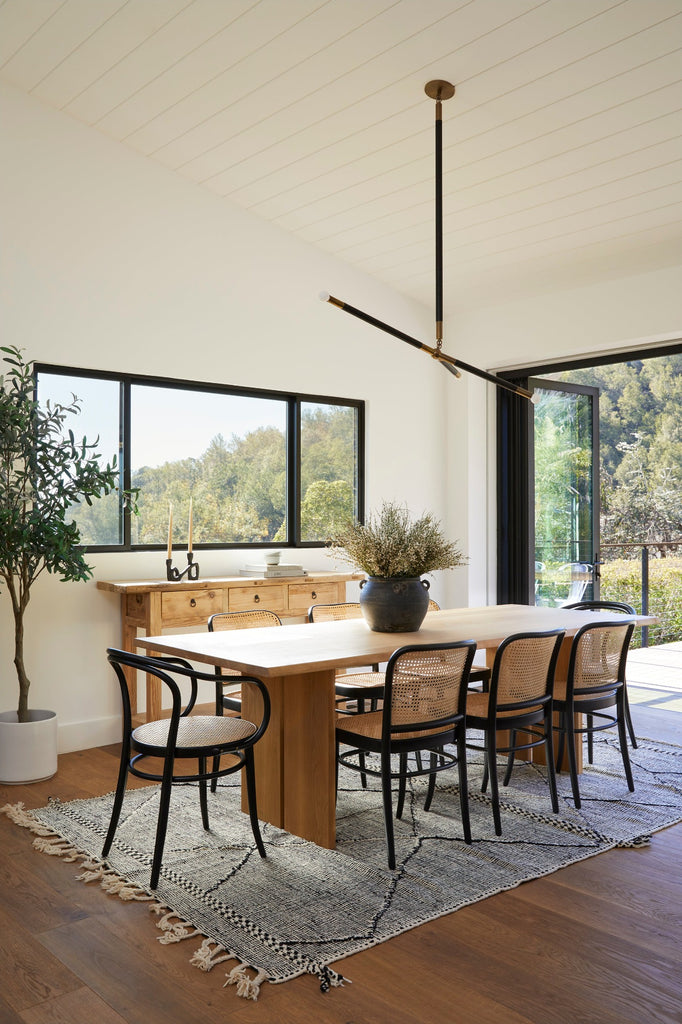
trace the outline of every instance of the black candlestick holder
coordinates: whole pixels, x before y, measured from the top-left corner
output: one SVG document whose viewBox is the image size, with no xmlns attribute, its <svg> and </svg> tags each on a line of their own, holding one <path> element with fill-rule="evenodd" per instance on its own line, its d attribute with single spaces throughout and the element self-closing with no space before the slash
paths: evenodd
<svg viewBox="0 0 682 1024">
<path fill-rule="evenodd" d="M 173 566 L 172 558 L 166 558 L 167 581 L 178 582 L 186 576 L 188 580 L 195 581 L 199 579 L 199 564 L 193 560 L 193 552 L 188 550 L 187 555 L 188 566 L 182 571 Z"/>
</svg>

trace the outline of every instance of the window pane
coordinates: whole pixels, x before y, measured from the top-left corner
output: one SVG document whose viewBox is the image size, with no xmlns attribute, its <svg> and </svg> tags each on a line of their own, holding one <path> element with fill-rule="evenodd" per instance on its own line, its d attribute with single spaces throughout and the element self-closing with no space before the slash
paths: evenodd
<svg viewBox="0 0 682 1024">
<path fill-rule="evenodd" d="M 551 605 L 591 598 L 593 552 L 595 547 L 592 529 L 593 517 L 593 466 L 592 395 L 535 388 L 539 401 L 535 406 L 535 528 L 536 604 Z"/>
<path fill-rule="evenodd" d="M 358 515 L 358 416 L 355 407 L 316 403 L 301 403 L 301 540 L 306 541 L 326 541 L 341 522 Z"/>
<path fill-rule="evenodd" d="M 139 488 L 139 515 L 131 517 L 132 543 L 143 545 L 167 543 L 170 503 L 173 508 L 173 544 L 187 545 L 190 495 L 193 500 L 193 544 L 225 543 L 286 542 L 286 436 L 287 406 L 285 401 L 136 384 L 131 387 L 131 485 Z"/>
<path fill-rule="evenodd" d="M 71 404 L 75 393 L 80 405 L 81 413 L 68 416 L 64 423 L 64 431 L 72 430 L 77 440 L 86 437 L 89 443 L 99 440 L 96 451 L 100 454 L 102 464 L 110 463 L 115 455 L 120 469 L 119 447 L 120 429 L 120 382 L 86 377 L 39 372 L 37 380 L 38 400 L 42 406 L 48 401 L 65 405 Z M 83 545 L 109 546 L 122 544 L 122 513 L 119 493 L 113 492 L 88 505 L 84 503 L 73 507 L 69 521 L 76 521 Z"/>
</svg>

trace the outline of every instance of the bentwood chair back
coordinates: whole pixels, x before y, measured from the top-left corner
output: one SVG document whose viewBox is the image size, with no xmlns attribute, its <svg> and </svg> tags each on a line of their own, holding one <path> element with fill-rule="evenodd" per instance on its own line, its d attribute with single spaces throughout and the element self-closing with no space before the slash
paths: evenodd
<svg viewBox="0 0 682 1024">
<path fill-rule="evenodd" d="M 161 783 L 156 835 L 151 872 L 150 888 L 156 890 L 160 874 L 169 813 L 172 787 L 177 784 L 197 783 L 203 828 L 209 830 L 207 782 L 231 774 L 244 768 L 251 826 L 255 843 L 262 858 L 266 855 L 260 832 L 257 814 L 253 748 L 267 728 L 270 715 L 270 701 L 267 689 L 260 679 L 248 676 L 248 682 L 258 687 L 262 697 L 263 713 L 260 723 L 252 723 L 241 718 L 191 714 L 196 702 L 199 681 L 215 681 L 215 673 L 199 672 L 183 659 L 144 656 L 110 648 L 106 654 L 119 680 L 123 709 L 123 735 L 118 780 L 109 826 L 101 857 L 106 860 L 113 844 L 123 804 L 128 774 L 147 780 Z M 144 723 L 133 730 L 131 707 L 125 671 L 126 667 L 143 671 L 159 680 L 166 687 L 172 702 L 170 718 Z M 184 708 L 179 682 L 190 682 L 189 698 Z M 178 761 L 196 761 L 196 771 L 177 770 Z M 229 754 L 227 767 L 219 768 L 220 758 Z M 151 768 L 143 767 L 146 758 L 153 758 Z M 163 764 L 159 775 L 158 758 Z M 207 768 L 212 761 L 213 771 Z"/>
<path fill-rule="evenodd" d="M 552 705 L 555 671 L 560 647 L 564 637 L 564 630 L 517 633 L 505 639 L 497 649 L 488 692 L 469 691 L 467 702 L 467 728 L 483 731 L 485 759 L 482 792 L 486 791 L 489 777 L 491 785 L 491 801 L 496 835 L 502 833 L 497 772 L 497 753 L 508 753 L 507 769 L 503 784 L 508 785 L 516 752 L 544 746 L 552 808 L 558 814 L 558 800 L 554 767 L 552 721 Z M 509 739 L 498 746 L 498 731 L 508 731 Z M 469 749 L 482 749 L 469 741 Z"/>
<path fill-rule="evenodd" d="M 282 622 L 277 614 L 267 609 L 248 609 L 229 613 L 215 613 L 208 618 L 208 630 L 212 632 L 281 626 Z M 241 673 L 237 670 L 215 666 L 216 681 L 215 698 L 217 715 L 223 715 L 226 709 L 233 715 L 241 716 L 242 700 L 241 682 L 238 686 L 236 681 L 242 678 Z M 217 776 L 211 782 L 211 790 L 215 793 L 217 786 Z M 215 773 L 218 768 L 217 759 L 213 767 Z"/>
<path fill-rule="evenodd" d="M 212 632 L 227 630 L 281 626 L 282 622 L 278 615 L 270 610 L 262 609 L 248 609 L 250 610 L 213 614 L 208 620 L 208 630 Z M 216 673 L 220 678 L 216 685 L 216 713 L 222 715 L 225 709 L 240 715 L 241 711 L 241 687 L 235 685 L 235 679 L 239 678 L 240 674 L 237 670 L 216 668 Z"/>
<path fill-rule="evenodd" d="M 383 681 L 383 672 L 380 681 L 373 677 L 379 672 L 379 665 L 372 665 L 372 673 L 339 673 L 336 682 L 336 696 L 342 699 L 358 699 L 358 711 L 364 711 L 364 699 L 372 701 L 371 708 L 376 709 L 376 701 L 382 697 Z M 344 602 L 335 604 L 320 604 L 311 606 L 308 612 L 309 622 L 334 621 L 362 617 L 360 602 Z M 489 686 L 490 670 L 484 666 L 473 665 L 470 672 L 469 683 L 481 682 L 485 690 Z M 440 611 L 440 605 L 433 599 L 429 599 L 428 611 Z"/>
<path fill-rule="evenodd" d="M 338 672 L 335 681 L 335 691 L 337 699 L 345 702 L 349 700 L 355 701 L 358 712 L 362 713 L 365 709 L 365 701 L 369 702 L 372 709 L 376 708 L 378 700 L 383 699 L 384 685 L 384 673 L 379 671 L 379 664 L 372 664 L 370 672 Z M 363 618 L 359 602 L 341 602 L 332 604 L 315 604 L 308 609 L 308 622 L 315 623 Z M 346 705 L 343 710 L 347 713 L 352 710 Z"/>
<path fill-rule="evenodd" d="M 434 792 L 436 773 L 458 764 L 460 806 L 465 843 L 471 843 L 468 799 L 465 719 L 468 675 L 476 646 L 475 641 L 406 646 L 395 651 L 387 663 L 383 710 L 337 717 L 337 762 L 355 771 L 381 778 L 389 868 L 396 869 L 393 821 L 392 782 L 399 782 L 399 798 L 396 817 L 402 817 L 406 781 L 417 776 L 430 776 L 425 809 L 429 809 Z M 422 767 L 422 758 L 414 760 L 415 768 L 408 768 L 409 753 L 428 754 L 428 767 Z M 364 759 L 367 753 L 379 754 L 379 767 L 368 767 Z M 445 744 L 455 744 L 456 756 L 449 752 Z"/>
<path fill-rule="evenodd" d="M 469 675 L 469 685 L 473 683 L 482 683 L 481 689 L 486 692 L 489 688 L 491 670 L 482 664 L 478 664 L 475 660 L 471 667 Z M 440 605 L 433 599 L 429 599 L 428 611 L 440 611 Z M 479 687 L 471 687 L 475 690 Z"/>
<path fill-rule="evenodd" d="M 594 600 L 592 601 L 582 601 L 564 606 L 570 609 L 579 610 L 617 612 L 632 616 L 638 614 L 633 606 L 625 602 L 602 600 Z M 623 679 L 624 687 L 624 708 L 626 725 L 632 747 L 637 748 L 636 736 L 630 710 L 626 679 Z M 587 734 L 588 745 L 588 762 L 593 763 L 593 730 L 590 729 Z"/>
<path fill-rule="evenodd" d="M 634 607 L 626 602 L 603 600 L 588 600 L 586 601 L 580 601 L 563 606 L 567 609 L 579 610 L 612 611 L 622 612 L 628 615 L 637 615 L 636 611 Z"/>
<path fill-rule="evenodd" d="M 617 726 L 621 756 L 629 791 L 635 791 L 627 745 L 625 707 L 625 671 L 628 649 L 634 626 L 632 622 L 617 623 L 593 622 L 584 626 L 576 634 L 572 644 L 566 683 L 558 682 L 555 687 L 554 706 L 559 715 L 559 745 L 557 755 L 560 765 L 565 741 L 568 748 L 572 790 L 576 809 L 581 806 L 575 749 L 576 735 L 589 734 Z M 575 714 L 586 714 L 585 727 L 575 727 Z"/>
</svg>

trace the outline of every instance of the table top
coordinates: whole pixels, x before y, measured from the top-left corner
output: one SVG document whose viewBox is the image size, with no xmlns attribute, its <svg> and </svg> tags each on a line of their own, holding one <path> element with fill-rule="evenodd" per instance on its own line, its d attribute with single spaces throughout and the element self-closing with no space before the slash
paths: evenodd
<svg viewBox="0 0 682 1024">
<path fill-rule="evenodd" d="M 246 587 L 258 584 L 276 585 L 282 583 L 300 583 L 341 582 L 365 579 L 365 574 L 356 572 L 318 571 L 310 570 L 303 575 L 289 576 L 252 576 L 208 577 L 193 581 L 185 579 L 174 581 L 159 578 L 144 580 L 96 580 L 97 589 L 124 594 L 146 593 L 153 591 L 201 590 L 219 589 L 228 586 L 242 586 Z"/>
<path fill-rule="evenodd" d="M 479 648 L 496 648 L 507 636 L 520 632 L 561 628 L 570 636 L 589 621 L 631 621 L 622 614 L 517 605 L 495 606 L 441 610 L 428 613 L 419 631 L 407 633 L 380 633 L 371 631 L 363 619 L 289 625 L 276 628 L 259 628 L 211 633 L 207 631 L 138 638 L 135 643 L 147 651 L 183 656 L 195 661 L 236 669 L 243 673 L 266 678 L 385 662 L 397 648 L 411 644 L 441 643 L 462 640 L 476 639 Z M 656 617 L 639 615 L 634 617 L 638 624 L 655 623 Z"/>
</svg>

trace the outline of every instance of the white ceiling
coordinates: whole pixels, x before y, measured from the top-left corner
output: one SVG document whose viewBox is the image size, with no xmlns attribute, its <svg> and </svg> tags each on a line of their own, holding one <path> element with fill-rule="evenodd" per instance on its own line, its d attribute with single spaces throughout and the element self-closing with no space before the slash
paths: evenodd
<svg viewBox="0 0 682 1024">
<path fill-rule="evenodd" d="M 440 77 L 456 84 L 456 96 L 443 105 L 444 175 L 444 248 L 446 312 L 476 296 L 682 263 L 682 0 L 259 0 L 6 0 L 0 3 L 0 77 L 42 101 L 432 307 L 434 290 L 434 104 L 423 92 L 426 81 Z"/>
</svg>

